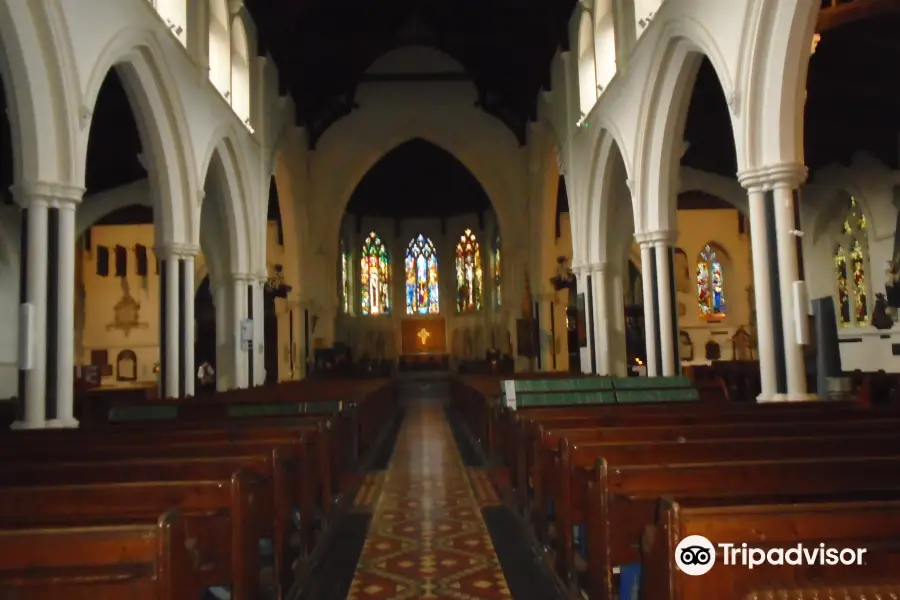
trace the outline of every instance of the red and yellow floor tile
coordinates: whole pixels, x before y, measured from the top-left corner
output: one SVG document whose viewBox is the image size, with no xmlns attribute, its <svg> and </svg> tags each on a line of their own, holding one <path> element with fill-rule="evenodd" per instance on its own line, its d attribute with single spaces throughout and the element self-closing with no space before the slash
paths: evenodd
<svg viewBox="0 0 900 600">
<path fill-rule="evenodd" d="M 373 480 L 363 496 L 357 495 L 358 504 L 369 505 L 377 494 L 371 526 L 348 596 L 348 600 L 439 598 L 462 600 L 510 598 L 510 594 L 481 514 L 481 506 L 496 505 L 499 501 L 488 475 L 481 470 L 464 468 L 442 409 L 438 405 L 425 404 L 411 407 L 400 433 L 392 461 L 383 481 Z"/>
</svg>

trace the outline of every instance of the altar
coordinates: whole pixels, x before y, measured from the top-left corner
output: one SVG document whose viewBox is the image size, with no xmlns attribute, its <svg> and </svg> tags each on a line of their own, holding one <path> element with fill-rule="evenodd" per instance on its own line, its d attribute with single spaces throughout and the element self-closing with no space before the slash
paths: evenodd
<svg viewBox="0 0 900 600">
<path fill-rule="evenodd" d="M 404 318 L 401 323 L 401 355 L 409 357 L 427 355 L 439 356 L 446 356 L 446 327 L 444 317 Z"/>
</svg>

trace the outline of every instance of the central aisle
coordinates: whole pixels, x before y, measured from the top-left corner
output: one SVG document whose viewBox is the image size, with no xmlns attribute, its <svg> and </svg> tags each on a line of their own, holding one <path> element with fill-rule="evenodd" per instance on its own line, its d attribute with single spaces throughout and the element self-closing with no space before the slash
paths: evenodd
<svg viewBox="0 0 900 600">
<path fill-rule="evenodd" d="M 441 406 L 435 402 L 418 402 L 409 407 L 374 513 L 371 525 L 348 596 L 348 600 L 433 598 L 474 599 L 510 598 L 510 594 L 466 472 Z"/>
</svg>

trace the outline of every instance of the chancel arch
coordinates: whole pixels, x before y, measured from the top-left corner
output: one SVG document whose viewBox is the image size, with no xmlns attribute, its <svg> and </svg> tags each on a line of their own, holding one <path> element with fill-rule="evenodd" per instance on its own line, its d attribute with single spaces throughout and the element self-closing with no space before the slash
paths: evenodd
<svg viewBox="0 0 900 600">
<path fill-rule="evenodd" d="M 420 234 L 408 242 L 405 257 L 406 313 L 412 315 L 438 314 L 440 310 L 440 303 L 438 257 L 433 242 L 428 238 Z"/>
</svg>

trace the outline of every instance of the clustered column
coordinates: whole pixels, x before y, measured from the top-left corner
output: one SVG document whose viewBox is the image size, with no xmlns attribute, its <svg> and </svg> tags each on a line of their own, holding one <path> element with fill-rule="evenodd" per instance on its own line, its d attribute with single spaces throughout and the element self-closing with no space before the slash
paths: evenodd
<svg viewBox="0 0 900 600">
<path fill-rule="evenodd" d="M 160 286 L 160 394 L 166 398 L 182 398 L 194 395 L 195 390 L 194 355 L 195 332 L 194 317 L 194 257 L 200 252 L 196 245 L 171 243 L 156 247 L 156 254 L 159 260 Z"/>
<path fill-rule="evenodd" d="M 39 183 L 15 188 L 14 192 L 22 209 L 23 221 L 20 260 L 20 301 L 23 308 L 19 336 L 20 356 L 19 397 L 23 399 L 23 410 L 13 427 L 17 428 L 74 427 L 79 424 L 74 417 L 73 387 L 74 367 L 75 239 L 75 211 L 85 191 L 80 187 L 47 183 Z"/>
<path fill-rule="evenodd" d="M 587 374 L 596 373 L 596 355 L 597 349 L 594 337 L 594 307 L 592 306 L 591 273 L 588 267 L 580 265 L 573 265 L 572 270 L 576 278 L 578 294 L 584 296 L 584 324 L 586 328 L 587 348 L 586 348 L 588 356 L 581 355 L 581 372 Z"/>
<path fill-rule="evenodd" d="M 739 181 L 748 190 L 757 322 L 757 333 L 761 378 L 760 402 L 806 400 L 812 397 L 807 392 L 803 346 L 799 343 L 796 333 L 797 320 L 806 318 L 809 306 L 797 306 L 794 289 L 796 283 L 801 283 L 800 265 L 802 261 L 797 234 L 800 228 L 799 219 L 798 188 L 807 176 L 806 167 L 798 164 L 782 164 L 739 173 Z"/>
<path fill-rule="evenodd" d="M 647 376 L 674 376 L 680 374 L 680 360 L 678 353 L 677 301 L 673 277 L 674 259 L 670 233 L 665 231 L 643 232 L 635 236 L 641 247 L 643 292 L 644 296 L 645 334 L 647 358 Z"/>
</svg>

